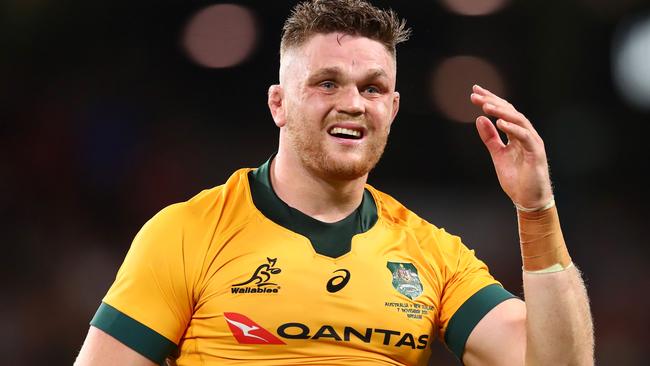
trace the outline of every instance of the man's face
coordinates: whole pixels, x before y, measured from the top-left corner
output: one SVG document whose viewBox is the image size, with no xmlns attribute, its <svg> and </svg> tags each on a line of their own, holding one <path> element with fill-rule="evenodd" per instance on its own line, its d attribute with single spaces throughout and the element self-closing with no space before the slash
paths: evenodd
<svg viewBox="0 0 650 366">
<path fill-rule="evenodd" d="M 280 73 L 282 106 L 280 113 L 273 113 L 276 124 L 281 127 L 280 139 L 281 149 L 286 149 L 297 157 L 304 167 L 323 178 L 338 180 L 349 180 L 364 176 L 375 166 L 384 150 L 391 125 L 399 107 L 399 94 L 395 92 L 396 72 L 395 62 L 392 56 L 381 43 L 367 38 L 339 33 L 315 34 L 304 45 L 287 50 L 283 56 Z"/>
</svg>

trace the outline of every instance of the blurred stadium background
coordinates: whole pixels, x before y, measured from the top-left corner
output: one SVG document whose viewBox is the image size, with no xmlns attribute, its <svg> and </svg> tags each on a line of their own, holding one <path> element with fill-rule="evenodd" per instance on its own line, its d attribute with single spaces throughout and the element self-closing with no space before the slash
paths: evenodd
<svg viewBox="0 0 650 366">
<path fill-rule="evenodd" d="M 189 198 L 202 189 L 222 183 L 233 170 L 243 166 L 258 167 L 277 147 L 277 132 L 266 106 L 266 88 L 277 81 L 279 36 L 282 24 L 294 1 L 244 1 L 229 4 L 209 1 L 90 1 L 4 0 L 0 6 L 0 195 L 2 246 L 2 284 L 0 352 L 6 365 L 71 365 L 85 336 L 89 322 L 139 227 L 163 206 Z M 546 143 L 566 240 L 587 281 L 595 320 L 597 365 L 646 365 L 650 335 L 648 280 L 648 153 L 647 125 L 650 121 L 650 3 L 646 0 L 570 0 L 564 1 L 440 0 L 436 1 L 375 1 L 377 5 L 394 8 L 415 30 L 412 39 L 398 48 L 398 85 L 403 101 L 384 159 L 371 175 L 370 183 L 394 195 L 426 219 L 457 234 L 483 258 L 508 289 L 521 294 L 515 211 L 499 187 L 489 158 L 471 123 L 477 112 L 468 101 L 470 86 L 475 82 L 502 93 L 534 122 Z M 458 365 L 439 345 L 434 351 L 433 365 Z"/>
</svg>

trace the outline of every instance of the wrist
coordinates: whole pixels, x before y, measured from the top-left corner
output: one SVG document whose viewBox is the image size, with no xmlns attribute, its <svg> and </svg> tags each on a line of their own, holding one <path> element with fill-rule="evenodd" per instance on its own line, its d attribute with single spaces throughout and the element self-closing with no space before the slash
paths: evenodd
<svg viewBox="0 0 650 366">
<path fill-rule="evenodd" d="M 564 271 L 574 266 L 573 262 L 571 262 L 566 266 L 562 266 L 561 264 L 557 263 L 544 269 L 536 270 L 528 270 L 523 267 L 522 268 L 522 269 L 524 273 L 533 274 L 544 274 L 560 272 Z"/>
<path fill-rule="evenodd" d="M 546 203 L 541 205 L 537 207 L 533 207 L 531 208 L 523 206 L 513 201 L 513 203 L 517 210 L 521 212 L 534 212 L 543 211 L 551 208 L 555 206 L 555 202 L 553 194 L 550 199 Z"/>
<path fill-rule="evenodd" d="M 535 273 L 549 273 L 563 270 L 569 267 L 572 262 L 561 231 L 557 209 L 554 205 L 549 208 L 543 210 L 533 211 L 518 211 L 518 217 L 521 253 L 524 271 Z"/>
</svg>

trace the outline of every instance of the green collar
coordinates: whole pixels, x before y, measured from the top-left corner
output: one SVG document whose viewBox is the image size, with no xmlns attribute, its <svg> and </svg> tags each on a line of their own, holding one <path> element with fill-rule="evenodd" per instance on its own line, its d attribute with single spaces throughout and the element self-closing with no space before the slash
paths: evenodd
<svg viewBox="0 0 650 366">
<path fill-rule="evenodd" d="M 256 207 L 268 218 L 277 224 L 308 238 L 317 253 L 333 258 L 339 257 L 349 252 L 351 248 L 351 240 L 354 235 L 368 231 L 377 221 L 377 208 L 371 193 L 366 189 L 359 207 L 347 217 L 335 223 L 325 223 L 309 216 L 289 206 L 278 197 L 272 187 L 270 177 L 270 167 L 273 156 L 256 170 L 252 170 L 248 174 L 253 201 Z"/>
</svg>

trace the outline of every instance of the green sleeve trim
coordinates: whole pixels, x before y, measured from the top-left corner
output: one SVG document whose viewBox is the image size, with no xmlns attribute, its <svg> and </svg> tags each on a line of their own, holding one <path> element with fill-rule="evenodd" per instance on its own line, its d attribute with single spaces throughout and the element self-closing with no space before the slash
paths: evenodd
<svg viewBox="0 0 650 366">
<path fill-rule="evenodd" d="M 102 330 L 130 348 L 154 362 L 158 364 L 164 364 L 166 357 L 172 353 L 176 348 L 176 344 L 134 319 L 122 313 L 113 307 L 103 302 L 102 303 L 90 323 L 93 326 Z"/>
<path fill-rule="evenodd" d="M 463 304 L 455 313 L 450 320 L 445 335 L 445 342 L 449 348 L 462 363 L 462 357 L 467 339 L 472 331 L 481 319 L 492 309 L 500 303 L 508 299 L 517 297 L 506 291 L 500 284 L 493 284 L 485 287 L 478 291 L 467 300 Z"/>
</svg>

